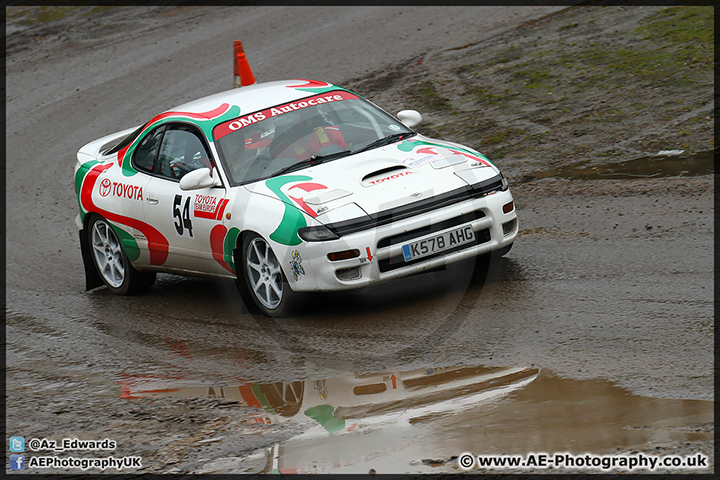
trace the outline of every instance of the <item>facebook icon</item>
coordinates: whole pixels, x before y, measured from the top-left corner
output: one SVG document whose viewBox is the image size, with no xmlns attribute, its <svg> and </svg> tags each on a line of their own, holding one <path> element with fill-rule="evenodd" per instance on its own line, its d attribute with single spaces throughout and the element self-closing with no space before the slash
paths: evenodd
<svg viewBox="0 0 720 480">
<path fill-rule="evenodd" d="M 11 470 L 24 470 L 25 466 L 25 460 L 24 455 L 11 455 L 10 458 L 10 466 Z"/>
</svg>

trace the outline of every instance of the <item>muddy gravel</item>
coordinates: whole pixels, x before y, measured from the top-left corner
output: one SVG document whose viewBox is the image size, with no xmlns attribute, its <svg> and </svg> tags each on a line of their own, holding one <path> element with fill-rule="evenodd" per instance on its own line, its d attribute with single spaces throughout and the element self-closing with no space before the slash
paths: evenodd
<svg viewBox="0 0 720 480">
<path fill-rule="evenodd" d="M 456 458 L 465 451 L 477 455 L 549 452 L 638 455 L 707 455 L 709 467 L 655 470 L 659 473 L 714 473 L 714 298 L 713 59 L 711 7 L 631 7 L 586 5 L 577 7 L 83 7 L 9 7 L 6 11 L 6 421 L 8 438 L 116 440 L 115 451 L 25 451 L 25 457 L 142 457 L 142 467 L 123 468 L 124 473 L 462 473 Z M 316 78 L 346 86 L 392 112 L 411 107 L 423 113 L 422 133 L 464 143 L 488 155 L 509 178 L 520 221 L 520 234 L 511 252 L 482 269 L 469 262 L 376 288 L 308 297 L 312 309 L 283 321 L 252 316 L 243 305 L 232 282 L 162 275 L 147 295 L 114 298 L 104 287 L 86 293 L 74 217 L 78 209 L 72 179 L 75 151 L 90 140 L 140 123 L 159 111 L 232 87 L 232 40 L 241 39 L 257 79 Z M 99 473 L 63 467 L 8 470 L 12 473 Z M 528 467 L 512 473 L 601 473 Z M 475 473 L 507 473 L 507 469 L 474 469 Z"/>
</svg>

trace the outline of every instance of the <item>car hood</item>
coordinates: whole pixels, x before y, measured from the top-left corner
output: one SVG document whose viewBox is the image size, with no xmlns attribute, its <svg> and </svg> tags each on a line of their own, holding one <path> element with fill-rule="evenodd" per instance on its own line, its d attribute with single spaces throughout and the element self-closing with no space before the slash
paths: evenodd
<svg viewBox="0 0 720 480">
<path fill-rule="evenodd" d="M 499 170 L 480 154 L 460 145 L 417 136 L 411 139 L 262 181 L 244 186 L 251 192 L 279 199 L 305 212 L 323 223 L 331 223 L 369 216 L 419 201 L 429 199 L 453 191 L 462 190 L 487 180 L 499 177 Z"/>
</svg>

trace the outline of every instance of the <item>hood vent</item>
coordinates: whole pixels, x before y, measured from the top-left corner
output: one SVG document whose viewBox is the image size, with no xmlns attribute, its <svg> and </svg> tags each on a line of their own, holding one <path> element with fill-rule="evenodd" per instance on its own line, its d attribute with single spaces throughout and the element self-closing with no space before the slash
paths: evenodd
<svg viewBox="0 0 720 480">
<path fill-rule="evenodd" d="M 381 169 L 366 175 L 362 180 L 362 183 L 374 177 L 383 175 L 400 170 L 405 170 L 408 168 L 403 165 L 397 165 Z"/>
<path fill-rule="evenodd" d="M 414 172 L 404 165 L 395 165 L 377 170 L 364 176 L 361 181 L 363 186 L 370 186 L 378 184 L 388 180 L 409 174 Z"/>
</svg>

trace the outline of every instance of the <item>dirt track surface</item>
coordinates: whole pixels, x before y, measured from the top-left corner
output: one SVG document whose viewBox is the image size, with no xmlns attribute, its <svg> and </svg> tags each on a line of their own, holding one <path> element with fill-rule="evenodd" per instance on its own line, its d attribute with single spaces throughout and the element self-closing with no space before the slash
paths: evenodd
<svg viewBox="0 0 720 480">
<path fill-rule="evenodd" d="M 712 81 L 699 66 L 687 74 L 688 84 L 613 76 L 603 79 L 617 89 L 581 88 L 582 78 L 563 84 L 558 57 L 535 57 L 562 41 L 569 45 L 602 40 L 609 32 L 631 45 L 638 40 L 631 34 L 658 8 L 606 10 L 538 7 L 366 8 L 170 7 L 99 9 L 73 7 L 57 19 L 21 23 L 25 10 L 10 10 L 7 43 L 7 432 L 28 438 L 115 438 L 121 447 L 114 455 L 142 455 L 146 472 L 241 472 L 273 467 L 252 455 L 282 445 L 307 427 L 301 422 L 258 424 L 258 412 L 239 399 L 219 398 L 219 388 L 305 381 L 306 394 L 326 380 L 376 372 L 399 372 L 466 365 L 539 368 L 543 372 L 533 384 L 493 405 L 493 418 L 459 409 L 456 418 L 487 434 L 513 408 L 541 412 L 541 405 L 580 405 L 592 398 L 609 416 L 621 399 L 655 407 L 656 417 L 639 418 L 638 412 L 610 422 L 618 428 L 606 443 L 588 445 L 599 453 L 619 451 L 713 455 L 713 175 L 626 175 L 594 180 L 583 167 L 612 171 L 619 163 L 653 156 L 660 150 L 683 150 L 692 155 L 712 149 Z M 305 316 L 279 321 L 253 317 L 243 307 L 233 284 L 163 275 L 148 295 L 118 298 L 101 289 L 86 293 L 74 217 L 78 208 L 71 175 L 77 148 L 98 137 L 145 122 L 151 114 L 232 87 L 232 40 L 241 39 L 257 79 L 314 78 L 346 86 L 393 112 L 403 108 L 421 109 L 426 119 L 420 131 L 465 143 L 489 155 L 510 178 L 522 231 L 509 255 L 491 266 L 486 282 L 473 281 L 468 265 L 409 279 L 387 288 L 313 297 L 318 306 Z M 426 439 L 413 449 L 388 429 L 385 460 L 356 461 L 356 471 L 455 472 L 451 458 L 465 450 L 481 451 L 472 434 L 443 446 Z M 449 417 L 427 424 L 427 439 L 462 431 Z M 497 444 L 537 450 L 527 439 L 498 433 Z M 548 75 L 536 75 L 523 61 L 533 60 L 555 65 Z M 518 70 L 537 80 L 537 88 L 515 86 Z M 548 435 L 554 442 L 573 431 L 579 421 Z M 174 388 L 178 395 L 141 397 Z M 622 98 L 634 98 L 639 104 L 621 108 Z M 548 87 L 559 100 L 548 104 Z M 627 430 L 644 433 L 628 440 Z M 563 167 L 581 167 L 570 175 Z"/>
</svg>

